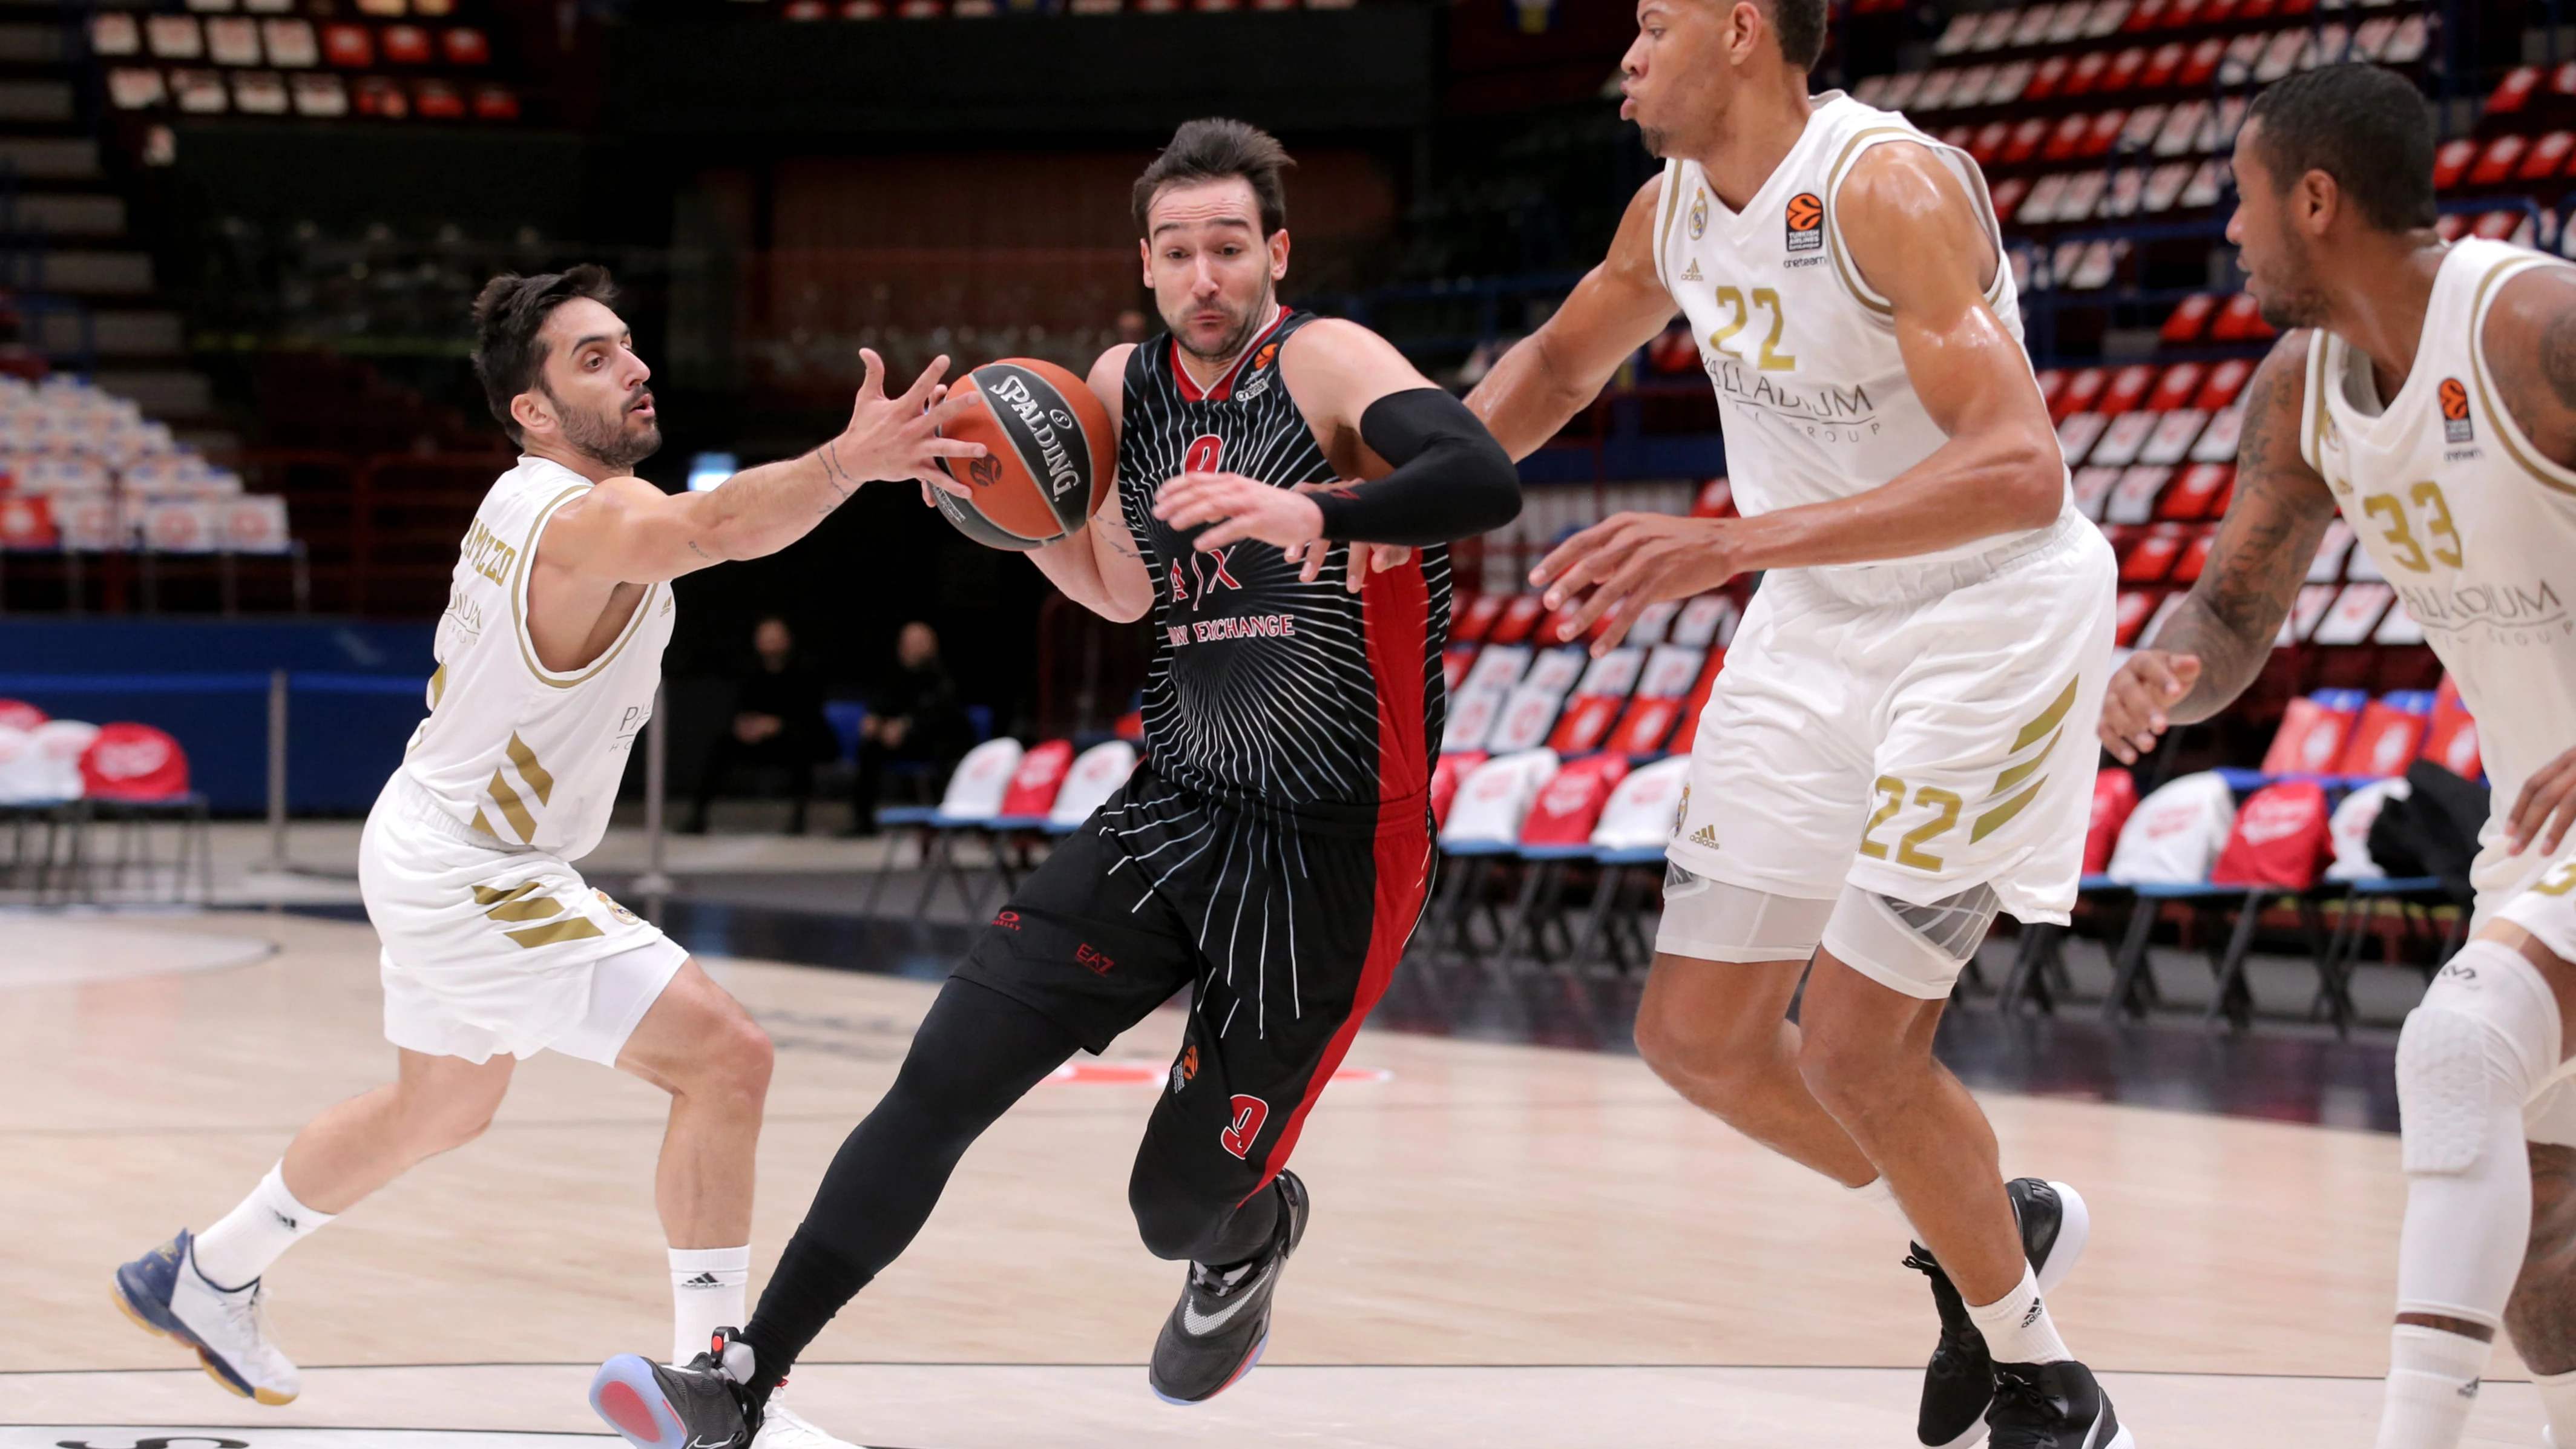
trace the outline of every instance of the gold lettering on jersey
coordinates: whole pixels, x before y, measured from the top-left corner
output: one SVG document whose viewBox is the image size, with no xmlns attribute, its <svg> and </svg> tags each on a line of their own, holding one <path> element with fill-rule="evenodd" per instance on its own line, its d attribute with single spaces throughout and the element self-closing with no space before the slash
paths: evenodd
<svg viewBox="0 0 2576 1449">
<path fill-rule="evenodd" d="M 2453 634 L 2482 628 L 2491 642 L 2508 645 L 2561 645 L 2576 634 L 2576 622 L 2548 579 L 2525 583 L 2465 585 L 2392 581 L 2409 615 L 2430 634 Z"/>
<path fill-rule="evenodd" d="M 479 515 L 461 547 L 461 560 L 468 567 L 496 584 L 506 586 L 507 577 L 515 563 L 517 550 L 491 533 Z"/>
<path fill-rule="evenodd" d="M 1807 434 L 1830 442 L 1855 441 L 1879 433 L 1881 426 L 1864 386 L 1845 387 L 1829 384 L 1803 389 L 1744 364 L 1739 358 L 1711 364 L 1710 375 L 1722 398 L 1740 410 L 1802 428 Z"/>
<path fill-rule="evenodd" d="M 1759 368 L 1766 371 L 1786 371 L 1796 369 L 1796 357 L 1778 352 L 1777 347 L 1782 338 L 1785 325 L 1785 313 L 1777 290 L 1769 288 L 1755 288 L 1750 295 L 1754 304 L 1769 310 L 1772 320 L 1768 334 L 1761 346 L 1758 363 Z"/>
</svg>

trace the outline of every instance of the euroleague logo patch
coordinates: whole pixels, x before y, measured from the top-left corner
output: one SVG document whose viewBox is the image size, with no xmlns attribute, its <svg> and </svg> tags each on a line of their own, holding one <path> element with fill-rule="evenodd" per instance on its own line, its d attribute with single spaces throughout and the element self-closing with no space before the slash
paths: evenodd
<svg viewBox="0 0 2576 1449">
<path fill-rule="evenodd" d="M 1785 209 L 1786 235 L 1786 250 L 1795 253 L 1819 250 L 1823 245 L 1824 206 L 1818 195 L 1812 192 L 1803 192 L 1791 198 Z"/>
<path fill-rule="evenodd" d="M 2467 389 L 2458 378 L 2444 378 L 2438 388 L 2439 407 L 2444 421 L 2444 433 L 2447 444 L 2463 444 L 2475 441 Z"/>
</svg>

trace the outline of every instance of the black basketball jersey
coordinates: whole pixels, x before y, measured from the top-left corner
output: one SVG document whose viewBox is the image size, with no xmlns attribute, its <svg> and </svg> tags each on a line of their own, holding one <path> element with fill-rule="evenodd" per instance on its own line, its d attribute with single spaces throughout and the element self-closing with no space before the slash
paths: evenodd
<svg viewBox="0 0 2576 1449">
<path fill-rule="evenodd" d="M 1449 626 L 1450 578 L 1445 548 L 1418 549 L 1411 564 L 1371 578 L 1357 596 L 1346 590 L 1347 545 L 1334 545 L 1317 580 L 1302 584 L 1278 546 L 1250 539 L 1210 553 L 1191 546 L 1199 530 L 1178 531 L 1152 516 L 1160 487 L 1185 471 L 1230 471 L 1281 487 L 1334 480 L 1337 475 L 1284 382 L 1278 363 L 1284 342 L 1313 315 L 1283 308 L 1227 374 L 1203 390 L 1183 372 L 1168 334 L 1138 346 L 1126 368 L 1118 477 L 1121 508 L 1154 582 L 1157 650 L 1142 694 L 1147 766 L 1166 786 L 1271 822 L 1308 829 L 1375 831 L 1384 822 L 1427 810 L 1431 765 L 1443 726 L 1445 694 L 1441 657 Z M 1104 822 L 1144 852 L 1169 841 L 1167 811 L 1141 807 L 1132 790 L 1125 819 Z"/>
</svg>

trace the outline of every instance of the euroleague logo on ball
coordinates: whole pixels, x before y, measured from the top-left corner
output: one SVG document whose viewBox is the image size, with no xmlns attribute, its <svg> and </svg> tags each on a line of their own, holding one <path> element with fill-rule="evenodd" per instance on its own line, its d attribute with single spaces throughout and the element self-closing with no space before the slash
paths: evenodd
<svg viewBox="0 0 2576 1449">
<path fill-rule="evenodd" d="M 1803 192 L 1791 198 L 1785 209 L 1786 233 L 1786 249 L 1792 253 L 1819 250 L 1823 244 L 1823 202 L 1814 192 Z"/>
</svg>

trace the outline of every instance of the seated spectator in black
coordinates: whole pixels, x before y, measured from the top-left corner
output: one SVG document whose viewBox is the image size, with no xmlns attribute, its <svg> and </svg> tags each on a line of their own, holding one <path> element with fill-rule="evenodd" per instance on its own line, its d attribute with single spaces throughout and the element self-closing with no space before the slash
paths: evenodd
<svg viewBox="0 0 2576 1449">
<path fill-rule="evenodd" d="M 782 619 L 768 616 L 757 624 L 753 641 L 757 662 L 741 679 L 733 719 L 712 745 L 700 771 L 693 807 L 682 833 L 705 833 L 710 802 L 733 768 L 747 765 L 785 770 L 792 799 L 790 834 L 804 834 L 815 765 L 837 755 L 837 746 L 823 712 L 824 686 L 794 655 L 792 634 Z"/>
<path fill-rule="evenodd" d="M 946 772 L 972 744 L 971 730 L 959 701 L 956 683 L 940 659 L 938 636 L 929 624 L 915 620 L 903 626 L 898 639 L 896 672 L 872 696 L 860 740 L 853 800 L 855 834 L 875 834 L 875 809 L 881 801 L 884 776 L 890 763 L 917 767 L 909 772 L 928 780 Z"/>
</svg>

